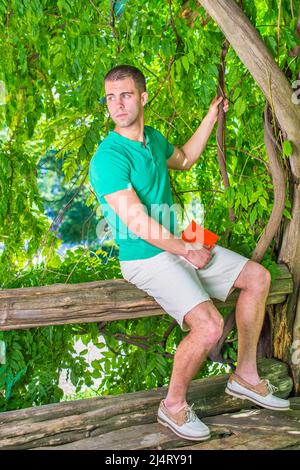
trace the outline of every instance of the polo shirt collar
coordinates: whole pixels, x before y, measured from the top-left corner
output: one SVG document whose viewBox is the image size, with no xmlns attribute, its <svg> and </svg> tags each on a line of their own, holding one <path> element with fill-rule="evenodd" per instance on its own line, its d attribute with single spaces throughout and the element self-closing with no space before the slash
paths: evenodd
<svg viewBox="0 0 300 470">
<path fill-rule="evenodd" d="M 109 136 L 114 139 L 112 140 L 118 141 L 122 141 L 128 145 L 130 145 L 136 148 L 143 148 L 145 147 L 144 142 L 138 141 L 133 140 L 121 135 L 115 131 L 109 131 Z M 147 131 L 146 127 L 144 127 L 144 134 L 146 146 L 149 146 L 150 142 L 150 138 Z"/>
</svg>

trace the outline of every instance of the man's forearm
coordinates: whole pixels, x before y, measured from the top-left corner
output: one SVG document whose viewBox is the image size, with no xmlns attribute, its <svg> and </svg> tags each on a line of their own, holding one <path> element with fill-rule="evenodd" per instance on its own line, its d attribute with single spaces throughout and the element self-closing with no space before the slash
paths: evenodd
<svg viewBox="0 0 300 470">
<path fill-rule="evenodd" d="M 181 239 L 176 237 L 162 225 L 152 218 L 146 214 L 141 214 L 128 226 L 131 231 L 141 238 L 153 245 L 164 250 L 171 252 L 175 254 L 183 256 L 188 254 L 188 251 L 192 249 L 189 245 Z"/>
<path fill-rule="evenodd" d="M 210 136 L 216 122 L 216 118 L 212 116 L 208 113 L 202 121 L 199 127 L 188 141 L 182 146 L 182 150 L 183 150 L 187 158 L 189 163 L 189 168 L 197 161 L 199 157 L 202 153 L 206 146 L 208 140 Z"/>
</svg>

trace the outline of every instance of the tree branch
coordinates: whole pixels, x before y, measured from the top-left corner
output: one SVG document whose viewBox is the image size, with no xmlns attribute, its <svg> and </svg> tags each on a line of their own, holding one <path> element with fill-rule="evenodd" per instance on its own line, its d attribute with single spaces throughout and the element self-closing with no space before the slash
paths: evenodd
<svg viewBox="0 0 300 470">
<path fill-rule="evenodd" d="M 225 190 L 230 186 L 228 175 L 226 167 L 226 157 L 225 142 L 226 122 L 226 118 L 225 113 L 223 109 L 223 102 L 219 106 L 218 119 L 218 123 L 216 132 L 217 148 L 217 154 L 221 173 Z M 221 60 L 219 68 L 218 92 L 218 96 L 225 98 L 225 60 L 228 50 L 229 46 L 229 42 L 225 39 L 221 53 Z M 233 210 L 230 206 L 228 209 L 230 222 L 234 222 L 235 218 Z"/>
<path fill-rule="evenodd" d="M 272 178 L 274 190 L 274 202 L 271 215 L 267 225 L 252 255 L 252 260 L 259 262 L 261 261 L 265 253 L 277 231 L 280 225 L 285 205 L 285 176 L 277 152 L 277 148 L 274 142 L 274 135 L 272 134 L 271 117 L 271 111 L 269 105 L 266 104 L 264 115 L 264 137 Z"/>
</svg>

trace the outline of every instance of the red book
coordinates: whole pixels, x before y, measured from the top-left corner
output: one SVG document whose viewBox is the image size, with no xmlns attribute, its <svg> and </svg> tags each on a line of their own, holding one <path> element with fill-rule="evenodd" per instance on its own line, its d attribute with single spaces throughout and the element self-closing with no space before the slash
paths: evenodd
<svg viewBox="0 0 300 470">
<path fill-rule="evenodd" d="M 184 241 L 190 243 L 199 242 L 204 245 L 209 249 L 212 249 L 219 237 L 219 236 L 199 225 L 198 225 L 193 219 L 186 229 L 182 232 L 181 237 Z M 200 269 L 195 265 L 190 261 L 183 256 L 180 257 L 196 269 Z"/>
<path fill-rule="evenodd" d="M 193 219 L 188 226 L 182 233 L 181 238 L 185 241 L 189 243 L 199 242 L 205 245 L 211 249 L 215 244 L 219 237 L 219 236 L 210 231 L 211 230 L 206 229 L 195 222 Z"/>
</svg>

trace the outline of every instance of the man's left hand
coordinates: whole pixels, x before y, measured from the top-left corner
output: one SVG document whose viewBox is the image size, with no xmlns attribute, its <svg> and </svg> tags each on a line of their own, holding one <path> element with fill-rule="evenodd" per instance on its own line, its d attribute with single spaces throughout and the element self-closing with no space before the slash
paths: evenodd
<svg viewBox="0 0 300 470">
<path fill-rule="evenodd" d="M 223 111 L 226 113 L 228 111 L 229 107 L 229 103 L 228 99 L 226 99 L 223 101 L 223 97 L 221 96 L 219 97 L 215 97 L 213 101 L 211 102 L 207 115 L 211 116 L 213 118 L 211 119 L 217 120 L 219 111 L 219 104 L 222 103 L 221 106 L 223 106 Z"/>
</svg>

